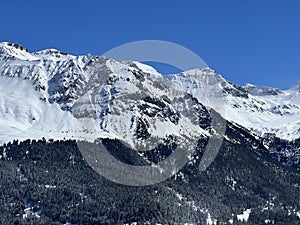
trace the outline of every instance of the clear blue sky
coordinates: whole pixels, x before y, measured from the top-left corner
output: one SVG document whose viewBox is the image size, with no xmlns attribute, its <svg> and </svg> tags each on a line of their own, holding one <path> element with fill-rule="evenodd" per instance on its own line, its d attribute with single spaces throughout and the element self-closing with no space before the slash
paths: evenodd
<svg viewBox="0 0 300 225">
<path fill-rule="evenodd" d="M 231 81 L 238 84 L 251 83 L 279 87 L 284 89 L 300 84 L 300 1 L 256 0 L 248 1 L 234 0 L 195 0 L 183 1 L 153 0 L 149 1 L 141 0 L 107 0 L 103 1 L 99 0 L 74 1 L 70 0 L 53 0 L 49 1 L 35 0 L 20 1 L 12 0 L 1 2 L 1 18 L 0 41 L 6 41 L 17 42 L 32 51 L 53 47 L 66 52 L 78 55 L 88 53 L 99 55 L 112 48 L 125 43 L 140 40 L 154 39 L 174 42 L 190 49 L 200 56 L 210 67 L 216 70 Z"/>
</svg>

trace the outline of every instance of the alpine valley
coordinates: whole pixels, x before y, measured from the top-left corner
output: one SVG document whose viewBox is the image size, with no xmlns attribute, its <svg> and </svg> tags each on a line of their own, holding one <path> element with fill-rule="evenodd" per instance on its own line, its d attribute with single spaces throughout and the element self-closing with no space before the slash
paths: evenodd
<svg viewBox="0 0 300 225">
<path fill-rule="evenodd" d="M 163 75 L 150 66 L 134 61 L 119 62 L 113 59 L 91 55 L 75 56 L 52 49 L 32 53 L 18 44 L 3 42 L 0 47 L 0 224 L 164 224 L 198 224 L 202 225 L 227 224 L 249 224 L 254 225 L 271 224 L 294 225 L 300 224 L 300 86 L 287 90 L 248 84 L 241 86 L 233 84 L 209 67 L 194 69 L 177 74 Z M 102 143 L 115 158 L 124 163 L 134 166 L 156 165 L 166 159 L 178 148 L 191 152 L 188 163 L 171 177 L 154 185 L 140 186 L 121 185 L 105 178 L 95 171 L 86 160 L 77 142 L 92 144 L 96 141 Z M 207 145 L 212 137 L 221 141 L 220 149 L 212 161 L 204 165 L 205 169 L 200 170 Z"/>
</svg>

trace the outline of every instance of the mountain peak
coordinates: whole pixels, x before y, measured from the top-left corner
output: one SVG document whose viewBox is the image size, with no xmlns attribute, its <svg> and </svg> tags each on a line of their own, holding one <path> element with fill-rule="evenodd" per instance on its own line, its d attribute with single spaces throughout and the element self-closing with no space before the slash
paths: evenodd
<svg viewBox="0 0 300 225">
<path fill-rule="evenodd" d="M 143 74 L 146 75 L 155 75 L 160 77 L 161 75 L 157 70 L 150 66 L 137 61 L 125 61 L 123 62 L 125 65 L 129 65 L 127 66 L 132 67 L 140 71 L 143 71 Z"/>
<path fill-rule="evenodd" d="M 3 49 L 5 48 L 8 49 L 14 48 L 17 49 L 28 52 L 28 50 L 29 49 L 25 48 L 19 44 L 15 43 L 7 42 L 0 42 L 0 48 Z"/>
<path fill-rule="evenodd" d="M 72 55 L 66 53 L 56 49 L 52 48 L 48 49 L 47 49 L 39 51 L 33 53 L 35 56 L 43 58 L 48 57 L 52 57 L 50 56 L 57 58 L 65 57 L 68 56 L 72 57 Z"/>
<path fill-rule="evenodd" d="M 1 43 L 0 44 L 0 58 L 1 60 L 14 59 L 29 61 L 39 60 L 39 59 L 35 57 L 30 53 L 29 54 L 28 49 L 18 44 L 14 43 L 7 42 L 3 42 Z"/>
</svg>

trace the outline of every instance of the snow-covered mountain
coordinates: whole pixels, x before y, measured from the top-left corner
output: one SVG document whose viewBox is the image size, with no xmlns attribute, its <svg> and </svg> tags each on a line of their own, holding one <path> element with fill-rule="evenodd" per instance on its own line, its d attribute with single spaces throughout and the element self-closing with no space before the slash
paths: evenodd
<svg viewBox="0 0 300 225">
<path fill-rule="evenodd" d="M 39 139 L 43 137 L 58 139 L 68 138 L 73 139 L 93 139 L 101 137 L 115 138 L 124 141 L 134 147 L 151 145 L 170 136 L 183 137 L 194 137 L 198 139 L 200 135 L 209 135 L 208 128 L 203 122 L 209 116 L 205 107 L 185 92 L 173 89 L 162 82 L 163 76 L 151 68 L 141 64 L 128 62 L 121 63 L 107 58 L 88 55 L 78 57 L 66 54 L 53 49 L 45 50 L 40 52 L 30 53 L 24 48 L 18 45 L 7 43 L 1 43 L 0 48 L 1 110 L 1 143 L 14 139 Z M 143 67 L 145 72 L 138 68 Z"/>
<path fill-rule="evenodd" d="M 15 139 L 41 138 L 42 137 L 59 139 L 68 138 L 77 138 L 86 139 L 100 137 L 107 137 L 120 139 L 133 146 L 145 145 L 145 140 L 158 140 L 166 138 L 170 135 L 179 137 L 188 136 L 210 136 L 209 111 L 212 107 L 226 119 L 250 130 L 261 137 L 272 134 L 282 139 L 293 140 L 300 137 L 300 91 L 299 87 L 288 90 L 281 90 L 273 88 L 250 85 L 242 86 L 234 85 L 210 68 L 197 69 L 181 73 L 164 76 L 151 67 L 138 62 L 118 62 L 112 59 L 90 55 L 74 56 L 52 49 L 31 53 L 25 48 L 19 45 L 5 42 L 0 44 L 0 128 L 0 144 Z"/>
<path fill-rule="evenodd" d="M 245 86 L 240 86 L 232 84 L 214 71 L 210 69 L 198 70 L 188 71 L 181 74 L 173 75 L 166 77 L 166 79 L 170 79 L 172 83 L 176 84 L 177 89 L 186 91 L 194 96 L 198 99 L 204 99 L 200 90 L 206 85 L 203 80 L 206 75 L 214 77 L 218 80 L 218 84 L 216 84 L 216 89 L 221 89 L 222 93 L 219 97 L 223 101 L 222 109 L 217 110 L 222 114 L 225 119 L 236 123 L 254 132 L 258 135 L 262 137 L 267 134 L 273 134 L 279 138 L 287 140 L 293 140 L 300 137 L 300 91 L 298 86 L 289 90 L 281 90 L 274 88 L 258 86 L 248 84 Z M 216 94 L 212 91 L 210 92 L 214 94 Z"/>
<path fill-rule="evenodd" d="M 0 190 L 2 194 L 0 210 L 4 216 L 0 218 L 3 224 L 14 224 L 6 221 L 40 221 L 45 224 L 68 224 L 68 219 L 74 223 L 101 223 L 117 224 L 147 220 L 147 224 L 155 224 L 154 221 L 176 224 L 183 221 L 197 221 L 201 224 L 268 224 L 283 220 L 282 224 L 296 224 L 299 220 L 300 122 L 300 86 L 287 90 L 251 85 L 240 86 L 233 84 L 210 68 L 196 69 L 177 74 L 163 75 L 150 66 L 134 61 L 118 62 L 112 59 L 90 55 L 74 56 L 52 49 L 31 53 L 25 48 L 19 45 L 5 42 L 0 44 L 0 147 L 1 177 Z M 167 158 L 175 145 L 194 151 L 183 168 L 163 183 L 143 188 L 116 184 L 100 176 L 87 165 L 87 159 L 79 149 L 79 144 L 67 139 L 84 140 L 91 142 L 99 138 L 114 158 L 133 166 L 144 166 L 150 163 L 156 167 Z M 206 152 L 206 148 L 214 137 L 223 141 L 215 161 L 204 171 L 200 169 Z M 47 141 L 42 138 L 50 139 L 67 141 Z M 220 114 L 225 119 L 216 121 Z M 98 209 L 95 215 L 90 216 L 94 209 Z"/>
</svg>

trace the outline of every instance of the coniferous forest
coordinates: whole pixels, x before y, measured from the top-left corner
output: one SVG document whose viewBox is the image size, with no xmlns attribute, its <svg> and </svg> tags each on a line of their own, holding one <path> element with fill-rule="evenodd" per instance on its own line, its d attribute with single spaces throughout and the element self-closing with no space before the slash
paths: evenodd
<svg viewBox="0 0 300 225">
<path fill-rule="evenodd" d="M 161 183 L 152 186 L 134 187 L 117 184 L 104 178 L 95 172 L 84 160 L 74 141 L 59 141 L 47 140 L 14 142 L 3 145 L 0 149 L 1 158 L 0 163 L 0 224 L 122 224 L 138 222 L 138 224 L 181 224 L 187 222 L 197 224 L 247 224 L 256 225 L 271 221 L 276 224 L 289 225 L 300 224 L 300 220 L 296 213 L 300 211 L 300 174 L 296 168 L 286 166 L 271 157 L 269 151 L 264 149 L 262 141 L 254 138 L 245 131 L 232 125 L 228 125 L 226 134 L 236 143 L 225 140 L 216 159 L 206 171 L 200 172 L 197 167 L 207 140 L 200 140 L 193 160 L 189 163 L 176 175 Z M 143 164 L 144 159 L 117 140 L 101 140 L 116 158 L 130 164 Z M 159 160 L 165 154 L 169 154 L 171 150 L 166 146 L 145 155 L 150 160 Z M 236 219 L 238 215 L 248 209 L 252 209 L 247 222 Z"/>
</svg>

